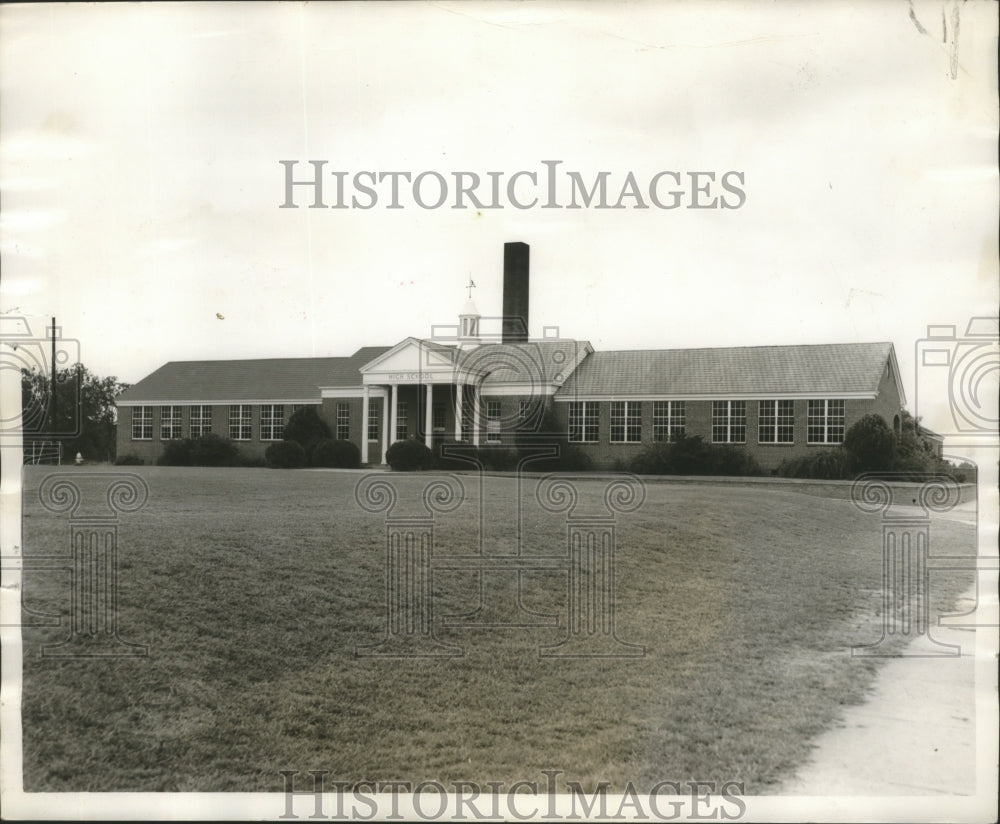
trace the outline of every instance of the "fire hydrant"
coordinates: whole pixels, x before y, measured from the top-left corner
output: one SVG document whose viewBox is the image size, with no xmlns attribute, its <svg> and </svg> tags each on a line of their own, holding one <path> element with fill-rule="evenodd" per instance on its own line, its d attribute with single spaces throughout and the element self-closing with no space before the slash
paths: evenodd
<svg viewBox="0 0 1000 824">
<path fill-rule="evenodd" d="M 75 460 L 75 465 L 79 465 L 83 464 L 84 460 L 82 453 L 78 452 L 76 455 Z"/>
</svg>

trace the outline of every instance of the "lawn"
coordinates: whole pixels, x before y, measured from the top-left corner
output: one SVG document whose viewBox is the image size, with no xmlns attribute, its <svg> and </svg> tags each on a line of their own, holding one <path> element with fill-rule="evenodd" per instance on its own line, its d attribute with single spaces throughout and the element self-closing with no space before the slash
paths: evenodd
<svg viewBox="0 0 1000 824">
<path fill-rule="evenodd" d="M 850 657 L 850 645 L 875 642 L 881 633 L 881 516 L 862 513 L 849 503 L 772 488 L 650 484 L 644 507 L 617 518 L 617 629 L 620 639 L 646 647 L 643 657 L 616 659 L 539 658 L 538 645 L 558 643 L 566 631 L 558 627 L 483 630 L 443 626 L 442 616 L 473 609 L 478 578 L 469 570 L 434 573 L 436 637 L 465 648 L 464 658 L 357 658 L 356 647 L 379 642 L 385 631 L 385 528 L 383 515 L 363 511 L 354 500 L 357 473 L 137 467 L 151 488 L 148 506 L 120 518 L 119 626 L 123 639 L 150 646 L 145 659 L 42 659 L 40 649 L 67 636 L 68 574 L 25 572 L 25 604 L 35 612 L 63 613 L 63 628 L 24 629 L 24 789 L 31 791 L 282 791 L 281 770 L 330 770 L 328 781 L 544 781 L 540 770 L 556 769 L 588 788 L 606 780 L 619 791 L 630 778 L 641 789 L 662 781 L 740 781 L 748 795 L 768 793 L 807 756 L 814 736 L 834 724 L 841 706 L 862 700 L 880 662 Z M 479 533 L 479 501 L 485 500 L 482 532 L 491 551 L 514 551 L 518 491 L 513 478 L 489 478 L 482 490 L 473 476 L 463 476 L 467 499 L 454 513 L 439 516 L 435 553 L 471 553 Z M 26 469 L 24 492 L 24 554 L 68 553 L 68 518 L 43 511 L 36 494 L 45 469 Z M 525 555 L 561 553 L 565 547 L 565 516 L 542 511 L 530 489 L 522 497 Z M 524 573 L 522 603 L 537 612 L 558 613 L 566 608 L 567 573 L 552 570 Z M 974 554 L 974 528 L 955 521 L 934 520 L 931 537 L 934 553 Z M 973 577 L 950 571 L 932 577 L 935 607 L 946 610 Z M 391 474 L 401 508 L 419 499 L 426 477 Z M 604 483 L 576 480 L 583 508 L 597 506 Z M 515 574 L 492 584 L 513 593 Z M 99 479 L 81 482 L 85 493 L 107 485 Z"/>
</svg>

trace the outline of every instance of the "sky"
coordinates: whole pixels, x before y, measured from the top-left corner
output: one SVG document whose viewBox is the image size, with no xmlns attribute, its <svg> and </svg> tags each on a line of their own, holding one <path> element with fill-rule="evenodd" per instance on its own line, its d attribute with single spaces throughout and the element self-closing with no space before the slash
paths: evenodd
<svg viewBox="0 0 1000 824">
<path fill-rule="evenodd" d="M 893 341 L 911 410 L 921 376 L 916 349 L 930 324 L 955 326 L 960 340 L 971 317 L 998 314 L 996 8 L 991 2 L 874 2 L 674 3 L 151 4 L 7 5 L 0 7 L 0 301 L 5 318 L 24 316 L 39 335 L 52 315 L 92 371 L 133 383 L 169 360 L 347 355 L 363 345 L 389 345 L 455 321 L 474 279 L 473 298 L 484 316 L 501 313 L 502 243 L 517 240 L 531 244 L 531 334 L 549 326 L 605 349 Z M 658 172 L 741 172 L 744 203 L 734 209 L 529 209 L 419 208 L 404 185 L 403 209 L 387 209 L 387 183 L 375 208 L 309 209 L 309 193 L 296 188 L 297 209 L 285 209 L 283 160 L 297 160 L 296 176 L 307 176 L 309 160 L 324 160 L 326 172 L 393 171 L 442 174 L 533 171 L 544 177 L 543 161 L 559 160 L 560 197 L 568 203 L 568 170 L 589 182 L 606 170 L 613 202 L 629 172 L 643 189 Z M 932 428 L 949 431 L 944 400 L 915 409 Z M 980 391 L 996 394 L 995 365 Z"/>
</svg>

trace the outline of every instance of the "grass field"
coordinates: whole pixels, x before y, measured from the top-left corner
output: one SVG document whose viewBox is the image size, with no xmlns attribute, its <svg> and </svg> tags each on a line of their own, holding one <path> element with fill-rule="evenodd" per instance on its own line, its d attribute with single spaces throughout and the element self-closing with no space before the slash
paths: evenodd
<svg viewBox="0 0 1000 824">
<path fill-rule="evenodd" d="M 835 722 L 840 705 L 862 701 L 878 663 L 849 656 L 850 645 L 874 642 L 881 633 L 881 521 L 848 503 L 768 488 L 650 484 L 644 507 L 618 519 L 617 624 L 621 639 L 646 646 L 645 657 L 615 660 L 538 658 L 538 645 L 561 640 L 559 627 L 485 631 L 437 627 L 438 638 L 464 646 L 463 659 L 380 659 L 355 657 L 355 646 L 377 642 L 384 633 L 384 521 L 354 503 L 355 473 L 138 467 L 152 491 L 145 509 L 121 517 L 119 622 L 122 638 L 150 646 L 148 658 L 55 660 L 40 657 L 41 647 L 66 637 L 65 628 L 24 630 L 23 730 L 25 790 L 282 791 L 281 769 L 329 769 L 328 780 L 542 781 L 542 769 L 557 769 L 587 787 L 668 780 L 743 781 L 747 795 L 766 793 L 807 756 L 813 737 Z M 438 548 L 449 553 L 472 551 L 481 494 L 486 498 L 484 533 L 491 548 L 510 551 L 514 545 L 516 485 L 513 478 L 492 478 L 483 492 L 465 475 L 466 503 L 439 521 Z M 24 554 L 68 553 L 68 519 L 42 510 L 36 494 L 44 469 L 25 471 Z M 563 552 L 566 522 L 525 498 L 525 554 Z M 68 614 L 68 574 L 26 572 L 24 603 L 33 610 Z M 436 618 L 475 607 L 473 572 L 435 573 Z M 566 573 L 550 571 L 525 574 L 524 602 L 540 612 L 565 609 Z M 933 551 L 973 555 L 974 529 L 954 521 L 933 521 Z M 945 609 L 972 581 L 971 574 L 935 573 L 932 584 L 936 608 Z M 426 478 L 392 474 L 402 504 L 418 497 Z M 587 507 L 604 484 L 576 481 Z"/>
</svg>

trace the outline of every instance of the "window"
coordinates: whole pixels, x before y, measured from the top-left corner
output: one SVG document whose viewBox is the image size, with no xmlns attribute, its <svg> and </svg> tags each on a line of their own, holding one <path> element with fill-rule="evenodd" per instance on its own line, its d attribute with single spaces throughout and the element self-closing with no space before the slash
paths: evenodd
<svg viewBox="0 0 1000 824">
<path fill-rule="evenodd" d="M 758 430 L 758 442 L 763 443 L 793 443 L 794 427 L 794 402 L 790 400 L 769 401 L 759 401 Z"/>
<path fill-rule="evenodd" d="M 379 408 L 375 403 L 370 402 L 368 411 L 367 430 L 367 439 L 370 441 L 378 441 L 380 434 Z"/>
<path fill-rule="evenodd" d="M 179 439 L 183 437 L 182 432 L 182 418 L 181 407 L 176 405 L 161 406 L 161 417 L 160 439 L 165 440 Z"/>
<path fill-rule="evenodd" d="M 350 407 L 348 403 L 344 402 L 338 402 L 336 409 L 336 439 L 341 440 L 350 440 Z"/>
<path fill-rule="evenodd" d="M 229 417 L 229 437 L 233 440 L 250 440 L 252 436 L 252 407 L 249 405 L 235 405 L 230 406 Z"/>
<path fill-rule="evenodd" d="M 712 401 L 712 443 L 746 443 L 746 401 Z"/>
<path fill-rule="evenodd" d="M 612 443 L 641 442 L 641 403 L 636 401 L 612 401 L 610 408 L 610 439 Z"/>
<path fill-rule="evenodd" d="M 685 401 L 653 401 L 653 437 L 655 441 L 675 441 L 684 436 L 685 432 Z"/>
<path fill-rule="evenodd" d="M 581 442 L 594 443 L 598 442 L 599 426 L 599 418 L 598 403 L 594 401 L 578 401 L 569 403 L 568 424 L 568 441 L 573 442 Z"/>
<path fill-rule="evenodd" d="M 211 432 L 211 406 L 207 405 L 196 405 L 191 407 L 190 412 L 190 438 L 198 438 Z"/>
<path fill-rule="evenodd" d="M 843 442 L 845 430 L 845 402 L 841 400 L 809 400 L 807 418 L 807 442 L 811 444 L 838 444 Z"/>
<path fill-rule="evenodd" d="M 408 436 L 407 415 L 407 403 L 403 401 L 397 401 L 397 421 L 395 437 L 396 440 L 406 440 Z"/>
<path fill-rule="evenodd" d="M 132 440 L 151 440 L 153 435 L 153 410 L 151 406 L 139 406 L 133 407 L 132 414 Z"/>
<path fill-rule="evenodd" d="M 432 412 L 432 424 L 434 431 L 443 431 L 445 428 L 446 409 L 444 404 L 434 404 Z"/>
<path fill-rule="evenodd" d="M 284 414 L 284 409 L 283 405 L 275 405 L 262 405 L 260 412 L 260 440 L 281 440 L 283 436 L 284 424 L 283 426 Z"/>
<path fill-rule="evenodd" d="M 520 400 L 518 406 L 518 420 L 523 421 L 527 419 L 529 410 L 529 401 Z"/>
<path fill-rule="evenodd" d="M 486 424 L 487 426 L 486 439 L 487 444 L 501 444 L 501 425 L 500 421 L 501 413 L 501 403 L 497 400 L 487 400 L 485 404 L 486 410 Z"/>
</svg>

